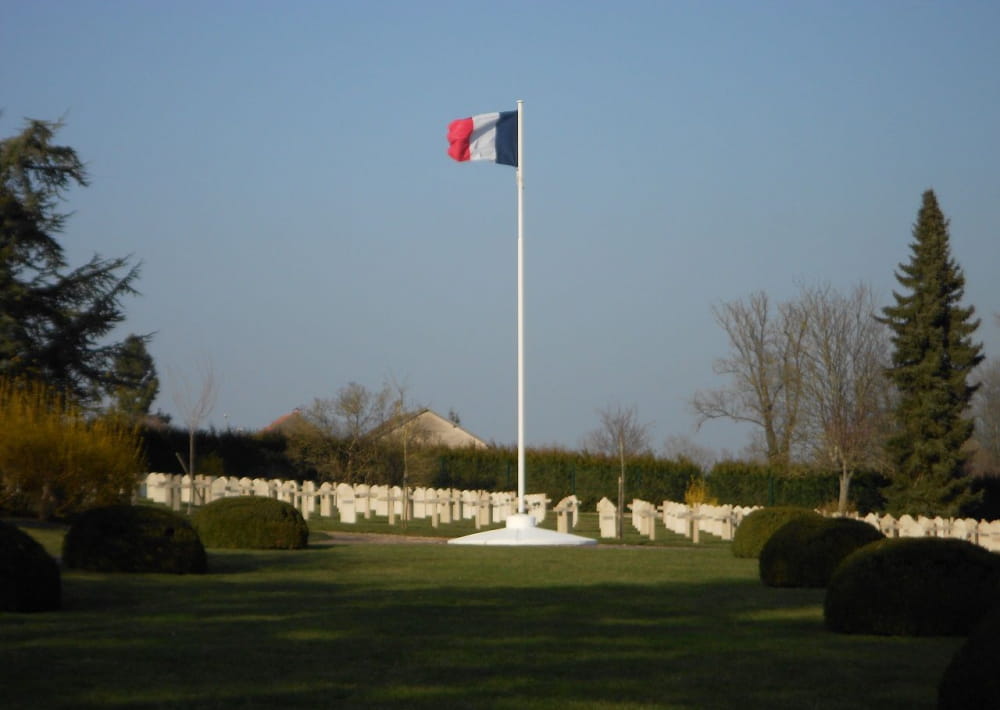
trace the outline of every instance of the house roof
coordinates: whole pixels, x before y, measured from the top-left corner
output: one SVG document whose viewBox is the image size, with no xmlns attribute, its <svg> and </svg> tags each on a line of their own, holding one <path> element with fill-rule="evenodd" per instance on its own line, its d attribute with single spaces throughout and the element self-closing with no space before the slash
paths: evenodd
<svg viewBox="0 0 1000 710">
<path fill-rule="evenodd" d="M 380 437 L 389 437 L 398 435 L 405 427 L 415 425 L 422 443 L 446 446 L 452 448 L 462 448 L 466 447 L 481 448 L 487 448 L 487 443 L 456 423 L 438 414 L 432 410 L 426 408 L 421 410 L 394 418 L 387 422 Z"/>
<path fill-rule="evenodd" d="M 301 410 L 297 408 L 279 417 L 260 430 L 263 432 L 281 432 L 285 431 L 297 421 L 301 418 Z"/>
<path fill-rule="evenodd" d="M 487 448 L 487 443 L 459 425 L 427 408 L 393 417 L 373 433 L 379 438 L 397 437 L 407 426 L 411 426 L 410 434 L 421 443 L 457 448 L 471 447 L 476 448 Z M 296 409 L 279 417 L 261 430 L 263 432 L 277 432 L 286 433 L 302 419 L 301 409 Z"/>
</svg>

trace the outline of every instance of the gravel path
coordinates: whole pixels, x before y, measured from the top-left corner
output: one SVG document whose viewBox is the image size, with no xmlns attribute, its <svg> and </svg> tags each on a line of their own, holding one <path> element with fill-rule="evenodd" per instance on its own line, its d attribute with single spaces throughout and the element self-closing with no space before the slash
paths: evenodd
<svg viewBox="0 0 1000 710">
<path fill-rule="evenodd" d="M 443 544 L 447 543 L 447 538 L 428 537 L 370 533 L 354 533 L 323 531 L 315 531 L 310 533 L 310 544 L 325 545 L 382 544 Z"/>
</svg>

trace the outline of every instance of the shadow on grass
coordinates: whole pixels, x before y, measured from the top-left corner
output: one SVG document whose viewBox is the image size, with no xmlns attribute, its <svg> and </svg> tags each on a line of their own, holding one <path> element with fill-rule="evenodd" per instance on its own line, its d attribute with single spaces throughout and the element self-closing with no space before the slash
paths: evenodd
<svg viewBox="0 0 1000 710">
<path fill-rule="evenodd" d="M 123 575 L 69 575 L 65 581 L 72 608 L 62 613 L 4 617 L 0 629 L 0 657 L 5 695 L 11 707 L 168 709 L 263 708 L 706 708 L 786 708 L 933 707 L 935 683 L 958 640 L 846 637 L 824 631 L 821 616 L 822 591 L 763 588 L 742 563 L 689 555 L 678 563 L 662 551 L 593 550 L 579 553 L 478 554 L 438 548 L 404 550 L 308 550 L 295 553 L 212 553 L 214 573 L 205 576 Z M 623 583 L 608 581 L 631 564 L 639 569 Z M 681 564 L 704 564 L 708 574 L 684 572 Z M 679 565 L 665 575 L 661 567 L 668 562 Z"/>
</svg>

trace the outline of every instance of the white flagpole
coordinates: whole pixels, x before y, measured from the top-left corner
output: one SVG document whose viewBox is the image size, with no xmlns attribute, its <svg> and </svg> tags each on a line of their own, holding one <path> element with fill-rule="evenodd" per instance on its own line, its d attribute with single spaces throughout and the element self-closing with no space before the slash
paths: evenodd
<svg viewBox="0 0 1000 710">
<path fill-rule="evenodd" d="M 473 545 L 595 545 L 595 539 L 561 533 L 538 527 L 535 518 L 526 513 L 525 485 L 524 396 L 524 272 L 523 165 L 523 100 L 517 100 L 517 159 L 516 176 L 517 198 L 517 362 L 517 431 L 518 507 L 517 514 L 507 516 L 505 528 L 487 531 L 452 539 L 448 543 Z"/>
<path fill-rule="evenodd" d="M 523 235 L 524 228 L 523 211 L 523 195 L 524 191 L 523 172 L 523 100 L 517 100 L 517 129 L 518 149 L 516 174 L 517 196 L 517 226 L 518 230 L 517 243 L 517 443 L 518 511 L 521 515 L 526 513 L 525 492 L 525 455 L 524 432 L 524 315 L 523 262 L 524 258 Z"/>
</svg>

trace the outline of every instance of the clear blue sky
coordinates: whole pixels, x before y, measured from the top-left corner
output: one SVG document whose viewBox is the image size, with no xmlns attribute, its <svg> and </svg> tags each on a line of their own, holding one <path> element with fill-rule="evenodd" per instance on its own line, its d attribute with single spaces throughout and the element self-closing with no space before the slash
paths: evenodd
<svg viewBox="0 0 1000 710">
<path fill-rule="evenodd" d="M 74 147 L 91 168 L 92 187 L 72 192 L 67 208 L 76 211 L 62 239 L 75 265 L 92 255 L 133 255 L 144 263 L 139 297 L 127 301 L 128 321 L 118 335 L 156 331 L 151 347 L 164 385 L 155 407 L 174 413 L 178 374 L 196 380 L 198 362 L 211 362 L 220 384 L 212 424 L 255 429 L 354 380 L 374 389 L 390 376 L 408 385 L 410 401 L 460 413 L 464 426 L 487 440 L 514 442 L 515 218 L 514 170 L 505 166 L 454 163 L 446 157 L 445 126 L 453 118 L 512 108 L 525 99 L 527 443 L 577 446 L 608 404 L 635 405 L 659 448 L 668 435 L 687 435 L 705 447 L 740 450 L 749 430 L 712 421 L 696 432 L 688 402 L 696 390 L 724 385 L 711 366 L 728 348 L 710 307 L 764 289 L 777 301 L 794 295 L 798 283 L 828 282 L 841 290 L 866 280 L 888 304 L 898 262 L 906 261 L 922 190 L 934 188 L 951 225 L 953 255 L 967 274 L 967 299 L 984 319 L 979 335 L 991 357 L 1000 349 L 994 314 L 1000 310 L 1000 3 L 900 1 L 681 2 L 441 2 L 0 0 L 0 136 L 18 132 L 24 117 L 67 120 L 59 141 Z"/>
</svg>

